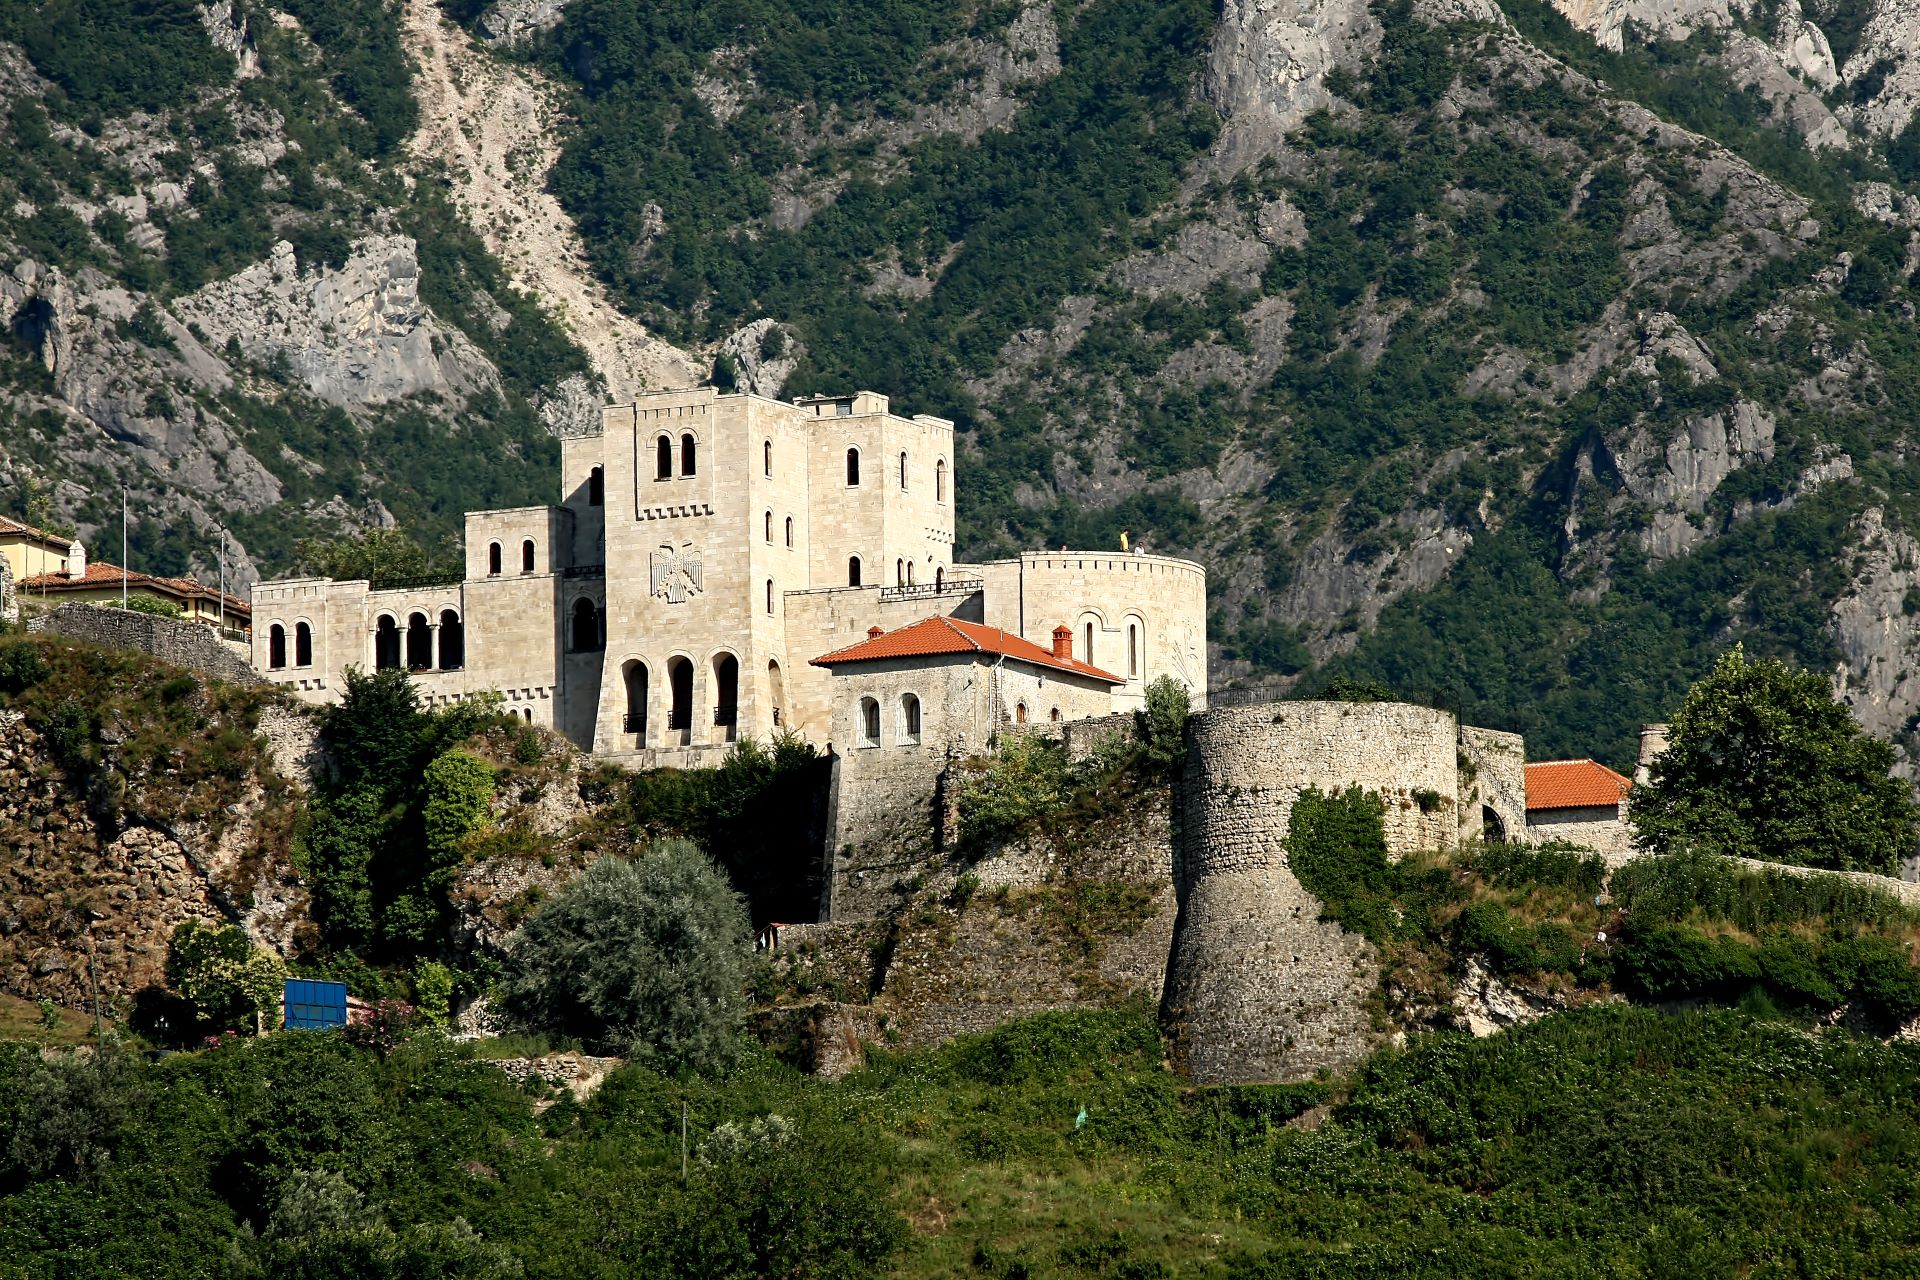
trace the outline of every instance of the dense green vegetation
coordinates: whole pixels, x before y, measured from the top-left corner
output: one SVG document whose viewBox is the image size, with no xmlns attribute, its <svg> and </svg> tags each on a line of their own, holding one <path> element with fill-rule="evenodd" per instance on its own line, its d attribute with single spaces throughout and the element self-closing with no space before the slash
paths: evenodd
<svg viewBox="0 0 1920 1280">
<path fill-rule="evenodd" d="M 1692 850 L 1749 858 L 1769 858 L 1820 867 L 1893 873 L 1915 845 L 1916 811 L 1909 783 L 1889 776 L 1895 757 L 1890 745 L 1864 734 L 1822 676 L 1769 661 L 1749 661 L 1737 645 L 1690 691 L 1673 720 L 1668 748 L 1653 761 L 1649 785 L 1636 789 L 1629 817 L 1639 843 L 1657 852 Z"/>
<path fill-rule="evenodd" d="M 619 1070 L 587 1103 L 515 1086 L 467 1049 L 417 1037 L 380 1056 L 325 1033 L 295 1033 L 147 1063 L 118 1053 L 43 1062 L 28 1049 L 7 1056 L 0 1101 L 18 1134 L 1 1183 L 0 1239 L 11 1275 L 201 1276 L 213 1268 L 296 1276 L 865 1276 L 1102 1277 L 1513 1276 L 1547 1274 L 1894 1276 L 1912 1269 L 1920 1143 L 1915 1050 L 1833 1032 L 1816 1036 L 1737 1012 L 1677 1014 L 1600 1006 L 1482 1042 L 1444 1034 L 1374 1057 L 1349 1084 L 1193 1089 L 1167 1074 L 1152 1023 L 1134 1014 L 1045 1015 L 927 1053 L 879 1059 L 839 1083 L 810 1079 L 757 1056 L 718 1076 L 673 1080 L 636 1065 Z M 1317 1128 L 1288 1122 L 1330 1096 L 1338 1105 Z M 684 1180 L 679 1127 L 688 1116 Z"/>
</svg>

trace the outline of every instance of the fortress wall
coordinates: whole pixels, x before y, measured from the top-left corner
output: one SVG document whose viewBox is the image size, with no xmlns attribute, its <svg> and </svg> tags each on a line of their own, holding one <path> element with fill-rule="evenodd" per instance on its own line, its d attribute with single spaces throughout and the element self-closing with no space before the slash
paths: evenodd
<svg viewBox="0 0 1920 1280">
<path fill-rule="evenodd" d="M 1462 840 L 1481 837 L 1523 841 L 1529 839 L 1526 808 L 1524 739 L 1522 735 L 1462 725 L 1459 730 L 1459 835 Z"/>
<path fill-rule="evenodd" d="M 71 601 L 29 622 L 28 630 L 96 644 L 136 650 L 200 674 L 238 684 L 262 683 L 249 664 L 204 624 Z"/>
<path fill-rule="evenodd" d="M 1394 855 L 1451 844 L 1458 826 L 1458 731 L 1451 713 L 1406 705 L 1297 702 L 1222 708 L 1189 720 L 1187 761 L 1180 789 L 1181 914 L 1163 1008 L 1180 1065 L 1197 1081 L 1214 1083 L 1306 1079 L 1319 1070 L 1346 1068 L 1367 1052 L 1375 1038 L 1365 1004 L 1377 980 L 1377 959 L 1368 941 L 1320 919 L 1321 905 L 1299 882 L 1288 865 L 1284 844 L 1294 802 L 1308 786 L 1330 791 L 1359 786 L 1382 795 L 1388 847 Z"/>
</svg>

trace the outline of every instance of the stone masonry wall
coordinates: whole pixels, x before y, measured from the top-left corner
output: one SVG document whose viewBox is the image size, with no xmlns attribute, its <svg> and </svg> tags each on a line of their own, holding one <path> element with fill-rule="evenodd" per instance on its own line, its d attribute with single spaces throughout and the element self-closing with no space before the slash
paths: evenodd
<svg viewBox="0 0 1920 1280">
<path fill-rule="evenodd" d="M 136 612 L 80 603 L 67 603 L 29 622 L 29 630 L 92 643 L 135 650 L 202 674 L 237 684 L 261 683 L 246 660 L 233 652 L 205 625 Z"/>
<path fill-rule="evenodd" d="M 1457 723 L 1447 712 L 1405 705 L 1298 702 L 1223 708 L 1190 719 L 1187 760 L 1181 786 L 1181 908 L 1164 1006 L 1179 1063 L 1198 1081 L 1219 1082 L 1298 1079 L 1352 1065 L 1374 1040 L 1364 1005 L 1376 981 L 1377 961 L 1369 942 L 1319 918 L 1322 905 L 1301 885 L 1289 867 L 1284 844 L 1295 799 L 1309 786 L 1331 791 L 1358 785 L 1383 797 L 1389 852 L 1399 854 L 1449 845 L 1457 834 L 1459 772 Z"/>
</svg>

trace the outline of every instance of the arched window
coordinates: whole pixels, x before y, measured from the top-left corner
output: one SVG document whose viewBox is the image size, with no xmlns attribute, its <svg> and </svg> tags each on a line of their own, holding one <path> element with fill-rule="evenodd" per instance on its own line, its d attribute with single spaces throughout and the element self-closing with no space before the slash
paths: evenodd
<svg viewBox="0 0 1920 1280">
<path fill-rule="evenodd" d="M 521 552 L 521 573 L 531 573 L 535 571 L 536 557 L 536 548 L 533 539 L 527 539 L 523 541 Z"/>
<path fill-rule="evenodd" d="M 901 697 L 901 714 L 902 740 L 907 743 L 918 744 L 921 739 L 921 708 L 919 699 L 915 694 L 907 693 Z"/>
<path fill-rule="evenodd" d="M 773 446 L 771 440 L 765 440 L 763 444 L 763 472 L 766 477 L 771 478 L 773 461 Z"/>
<path fill-rule="evenodd" d="M 861 562 L 858 556 L 851 556 L 848 562 L 848 586 L 857 587 L 862 585 Z"/>
<path fill-rule="evenodd" d="M 908 454 L 904 451 L 899 454 L 899 486 L 902 491 L 907 491 L 909 480 L 909 463 Z"/>
<path fill-rule="evenodd" d="M 937 591 L 944 591 L 944 568 L 936 566 L 935 586 Z"/>
<path fill-rule="evenodd" d="M 906 571 L 907 585 L 914 585 L 915 581 L 915 570 L 914 561 L 908 560 L 906 566 Z"/>
<path fill-rule="evenodd" d="M 684 477 L 696 475 L 697 470 L 697 446 L 695 438 L 690 432 L 681 436 L 681 461 L 680 474 Z"/>
<path fill-rule="evenodd" d="M 716 740 L 731 742 L 737 739 L 739 667 L 738 659 L 730 653 L 721 653 L 713 659 L 713 686 L 715 701 L 713 721 L 717 731 Z"/>
<path fill-rule="evenodd" d="M 672 444 L 669 436 L 661 435 L 656 442 L 656 480 L 664 480 L 672 477 Z"/>
<path fill-rule="evenodd" d="M 794 544 L 794 524 L 792 516 L 785 517 L 785 545 L 790 549 Z"/>
<path fill-rule="evenodd" d="M 588 481 L 588 501 L 591 506 L 600 506 L 604 504 L 604 482 L 603 469 L 596 466 L 590 470 Z"/>
<path fill-rule="evenodd" d="M 861 716 L 860 729 L 861 735 L 860 746 L 877 747 L 880 741 L 880 710 L 878 702 L 869 696 L 861 700 L 860 707 Z"/>
<path fill-rule="evenodd" d="M 1087 621 L 1084 626 L 1083 655 L 1081 660 L 1089 665 L 1094 665 L 1094 643 L 1095 627 L 1093 621 Z"/>
<path fill-rule="evenodd" d="M 946 498 L 946 462 L 942 459 L 937 461 L 935 473 L 936 489 L 936 502 L 944 502 Z"/>
<path fill-rule="evenodd" d="M 773 527 L 773 513 L 769 510 L 764 513 L 764 540 L 770 545 L 772 541 Z"/>
<path fill-rule="evenodd" d="M 638 735 L 637 747 L 645 744 L 649 678 L 648 668 L 639 660 L 630 660 L 623 664 L 623 681 L 626 703 L 622 731 Z"/>
<path fill-rule="evenodd" d="M 524 708 L 521 713 L 525 723 L 529 724 L 533 724 L 533 713 L 531 708 Z"/>
<path fill-rule="evenodd" d="M 394 669 L 401 667 L 401 635 L 396 620 L 390 615 L 382 615 L 377 621 L 375 636 L 375 669 Z"/>
<path fill-rule="evenodd" d="M 851 487 L 860 485 L 860 456 L 857 448 L 848 448 L 846 455 L 846 469 L 847 485 Z"/>
<path fill-rule="evenodd" d="M 587 597 L 581 597 L 574 602 L 571 612 L 571 649 L 575 652 L 592 652 L 602 648 L 599 613 L 593 601 Z"/>
<path fill-rule="evenodd" d="M 1057 707 L 1053 707 L 1050 711 L 1049 718 L 1052 723 L 1060 723 L 1062 719 L 1061 710 Z"/>
<path fill-rule="evenodd" d="M 1023 701 L 1016 704 L 1015 713 L 1015 723 L 1021 725 L 1025 725 L 1028 721 L 1028 712 L 1026 704 Z"/>
<path fill-rule="evenodd" d="M 768 673 L 773 725 L 779 728 L 784 722 L 784 689 L 783 676 L 778 661 L 770 660 L 768 664 Z"/>
<path fill-rule="evenodd" d="M 668 727 L 670 733 L 678 731 L 678 743 L 684 745 L 690 742 L 692 697 L 693 693 L 693 664 L 686 657 L 676 656 L 668 660 L 670 700 Z"/>
<path fill-rule="evenodd" d="M 458 612 L 452 609 L 441 611 L 439 626 L 439 667 L 444 670 L 461 670 L 464 666 L 464 629 L 462 620 Z"/>
<path fill-rule="evenodd" d="M 901 559 L 896 559 L 896 586 L 904 585 L 906 580 L 905 571 L 905 562 Z"/>
<path fill-rule="evenodd" d="M 304 621 L 299 621 L 295 625 L 294 666 L 299 667 L 312 667 L 313 661 L 312 630 L 310 624 Z"/>
<path fill-rule="evenodd" d="M 491 542 L 488 549 L 488 576 L 498 576 L 502 573 L 503 561 L 502 548 L 500 542 Z"/>
<path fill-rule="evenodd" d="M 275 622 L 269 629 L 268 638 L 268 661 L 270 669 L 278 670 L 287 666 L 286 643 L 286 632 L 284 626 Z"/>
<path fill-rule="evenodd" d="M 433 636 L 431 626 L 426 613 L 414 612 L 409 618 L 406 634 L 406 665 L 409 670 L 430 670 L 433 666 Z"/>
<path fill-rule="evenodd" d="M 1138 678 L 1140 669 L 1139 641 L 1137 624 L 1130 621 L 1127 627 L 1127 648 L 1128 674 L 1129 678 Z"/>
<path fill-rule="evenodd" d="M 767 579 L 765 586 L 766 612 L 770 615 L 774 613 L 774 579 Z"/>
</svg>

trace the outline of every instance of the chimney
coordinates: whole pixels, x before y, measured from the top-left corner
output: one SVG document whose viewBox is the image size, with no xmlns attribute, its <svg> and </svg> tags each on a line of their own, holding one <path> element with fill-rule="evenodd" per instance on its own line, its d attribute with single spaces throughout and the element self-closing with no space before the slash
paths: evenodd
<svg viewBox="0 0 1920 1280">
<path fill-rule="evenodd" d="M 1655 758 L 1668 748 L 1669 726 L 1664 724 L 1644 724 L 1640 731 L 1638 756 L 1634 777 L 1635 785 L 1645 785 L 1649 782 L 1651 765 Z"/>
<path fill-rule="evenodd" d="M 1058 659 L 1071 660 L 1072 656 L 1072 633 L 1070 628 L 1063 624 L 1056 626 L 1052 633 L 1052 656 Z"/>
<path fill-rule="evenodd" d="M 869 639 L 876 639 L 883 635 L 885 631 L 880 627 L 875 625 L 868 628 L 867 635 Z"/>
<path fill-rule="evenodd" d="M 72 579 L 84 578 L 87 571 L 87 556 L 84 546 L 76 539 L 69 544 L 67 555 L 67 576 Z"/>
</svg>

